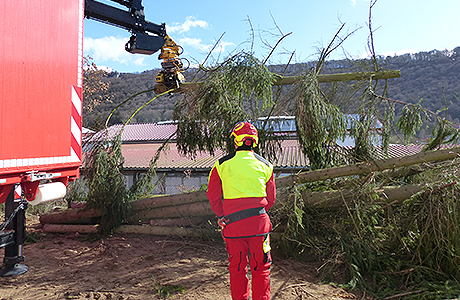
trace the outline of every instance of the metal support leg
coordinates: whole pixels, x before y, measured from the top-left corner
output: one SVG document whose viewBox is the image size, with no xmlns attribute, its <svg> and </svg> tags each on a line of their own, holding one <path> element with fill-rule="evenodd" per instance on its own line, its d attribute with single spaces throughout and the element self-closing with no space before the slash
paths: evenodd
<svg viewBox="0 0 460 300">
<path fill-rule="evenodd" d="M 4 277 L 20 275 L 28 271 L 28 267 L 19 263 L 24 261 L 23 248 L 25 237 L 25 211 L 27 203 L 23 203 L 24 199 L 19 199 L 15 202 L 14 195 L 14 186 L 13 186 L 5 203 L 5 221 L 20 205 L 24 205 L 24 209 L 20 209 L 10 223 L 6 226 L 6 230 L 14 230 L 14 243 L 5 246 L 5 253 L 3 265 L 0 269 L 0 276 Z"/>
</svg>

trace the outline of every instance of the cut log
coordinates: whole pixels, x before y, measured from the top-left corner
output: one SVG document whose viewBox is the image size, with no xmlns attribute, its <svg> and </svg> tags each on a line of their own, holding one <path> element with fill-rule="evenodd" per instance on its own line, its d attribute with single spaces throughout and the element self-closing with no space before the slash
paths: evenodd
<svg viewBox="0 0 460 300">
<path fill-rule="evenodd" d="M 132 216 L 129 220 L 136 222 L 140 220 L 148 220 L 160 218 L 174 218 L 192 216 L 196 217 L 199 216 L 213 216 L 214 214 L 211 209 L 208 200 L 204 201 L 192 203 L 174 206 L 168 206 L 156 208 L 147 209 L 140 211 L 133 211 Z"/>
<path fill-rule="evenodd" d="M 154 197 L 145 198 L 140 200 L 133 201 L 131 204 L 131 210 L 135 211 L 153 208 L 153 207 L 174 206 L 172 205 L 188 204 L 196 202 L 201 202 L 207 200 L 206 191 L 197 191 L 199 192 L 194 192 L 179 194 Z"/>
<path fill-rule="evenodd" d="M 178 227 L 182 227 L 199 226 L 205 224 L 209 224 L 209 222 L 216 224 L 217 224 L 217 218 L 212 216 L 197 216 L 199 217 L 191 216 L 184 216 L 186 217 L 178 218 L 173 218 L 153 219 L 149 220 L 149 225 L 152 226 L 157 226 Z"/>
<path fill-rule="evenodd" d="M 190 216 L 196 217 L 199 216 L 214 216 L 210 208 L 205 192 L 199 191 L 190 193 L 164 196 L 148 198 L 132 202 L 132 217 L 130 220 L 136 222 L 140 220 L 148 220 L 158 218 L 172 218 Z M 86 224 L 97 223 L 98 219 L 102 214 L 98 211 L 93 209 L 87 210 L 80 208 L 72 208 L 48 214 L 44 214 L 40 216 L 40 224 Z"/>
<path fill-rule="evenodd" d="M 81 234 L 97 233 L 98 231 L 98 225 L 79 225 L 59 224 L 45 224 L 43 227 L 43 231 L 49 233 L 83 233 Z"/>
<path fill-rule="evenodd" d="M 75 209 L 70 208 L 65 210 L 41 215 L 39 218 L 41 224 L 59 224 L 92 223 L 98 220 L 94 219 L 101 216 L 101 213 L 99 211 L 92 209 L 87 210 L 79 208 L 73 208 Z"/>
<path fill-rule="evenodd" d="M 347 190 L 339 191 L 334 189 L 333 191 L 313 192 L 306 191 L 302 193 L 302 198 L 305 204 L 312 207 L 321 208 L 341 207 L 346 203 L 351 203 L 358 195 L 357 191 Z M 426 185 L 406 185 L 404 186 L 386 186 L 373 192 L 380 198 L 376 202 L 385 203 L 401 202 L 409 198 L 423 189 Z"/>
<path fill-rule="evenodd" d="M 321 83 L 322 82 L 333 82 L 346 81 L 363 80 L 367 80 L 374 79 L 372 80 L 384 79 L 397 78 L 401 76 L 400 70 L 388 70 L 390 71 L 368 72 L 342 73 L 332 74 L 323 74 L 317 75 L 317 81 Z M 294 84 L 303 78 L 302 76 L 279 76 L 273 85 L 287 85 Z"/>
<path fill-rule="evenodd" d="M 390 71 L 368 72 L 342 73 L 332 74 L 323 74 L 317 75 L 317 82 L 324 82 L 353 81 L 356 80 L 367 80 L 374 79 L 372 80 L 384 79 L 397 78 L 401 76 L 400 70 L 388 70 Z M 289 85 L 294 84 L 303 78 L 302 76 L 282 76 L 275 74 L 276 79 L 273 85 Z M 197 87 L 203 83 L 201 82 L 186 82 L 180 84 L 180 88 L 177 92 L 183 92 Z"/>
<path fill-rule="evenodd" d="M 451 160 L 460 156 L 460 146 L 446 149 L 422 152 L 412 155 L 369 162 L 365 162 L 357 164 L 337 167 L 311 171 L 294 175 L 287 176 L 275 179 L 277 187 L 288 186 L 294 185 L 297 182 L 309 182 L 320 181 L 340 177 L 355 175 L 359 175 L 377 171 L 408 166 L 427 162 Z"/>
<path fill-rule="evenodd" d="M 460 153 L 460 146 L 447 149 L 423 152 L 413 155 L 352 165 L 313 171 L 279 178 L 275 179 L 277 187 L 289 186 L 299 182 L 310 182 L 329 179 L 339 177 L 364 174 L 377 171 L 408 166 L 428 162 L 450 160 L 458 157 Z M 183 194 L 150 198 L 132 202 L 133 212 L 130 221 L 137 222 L 140 220 L 145 220 L 171 218 L 180 218 L 190 216 L 214 216 L 204 191 Z M 100 216 L 100 212 L 95 210 L 73 209 L 66 209 L 68 210 L 43 215 L 39 217 L 42 224 L 67 224 L 89 222 Z M 353 196 L 341 193 L 340 197 L 329 192 L 330 196 L 326 196 L 320 194 L 316 195 L 312 193 L 306 200 L 316 206 L 335 205 L 343 201 L 342 194 L 345 198 Z M 389 199 L 406 199 L 418 191 L 418 187 L 403 187 L 399 189 L 393 188 L 386 188 L 380 192 L 383 200 L 383 195 L 387 195 Z M 395 196 L 391 196 L 392 192 Z"/>
<path fill-rule="evenodd" d="M 196 225 L 206 219 L 215 217 L 208 200 L 202 200 L 199 202 L 189 202 L 199 200 L 203 196 L 203 192 L 185 194 L 159 197 L 163 199 L 160 204 L 150 200 L 139 200 L 143 201 L 141 205 L 135 206 L 138 210 L 132 211 L 132 215 L 129 220 L 130 224 L 158 219 L 176 219 L 165 222 L 175 226 L 179 226 Z M 95 221 L 95 218 L 100 217 L 100 213 L 94 210 L 70 209 L 40 216 L 40 222 L 43 224 L 88 224 Z M 303 197 L 305 204 L 315 207 L 336 207 L 344 204 L 344 198 L 348 203 L 355 195 L 355 191 L 345 190 L 343 191 L 309 192 L 304 192 Z M 386 187 L 376 192 L 383 201 L 398 201 L 407 199 L 421 190 L 424 186 L 403 186 L 399 187 Z M 161 206 L 169 203 L 178 203 L 176 205 Z"/>
</svg>

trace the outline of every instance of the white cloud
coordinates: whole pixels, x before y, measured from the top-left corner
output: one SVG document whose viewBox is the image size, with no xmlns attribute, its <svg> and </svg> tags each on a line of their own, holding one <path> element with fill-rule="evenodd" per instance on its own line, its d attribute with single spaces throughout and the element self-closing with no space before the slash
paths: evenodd
<svg viewBox="0 0 460 300">
<path fill-rule="evenodd" d="M 213 48 L 214 44 L 204 44 L 201 39 L 197 38 L 182 38 L 179 40 L 179 44 L 186 49 L 186 46 L 190 46 L 194 48 L 204 52 L 208 52 Z M 226 47 L 230 46 L 234 46 L 235 44 L 231 42 L 222 41 L 215 47 L 216 48 L 212 51 L 222 53 L 220 52 L 225 52 Z"/>
<path fill-rule="evenodd" d="M 111 36 L 106 36 L 106 37 L 95 39 L 87 37 L 84 38 L 83 46 L 84 48 L 84 53 L 91 56 L 95 62 L 99 63 L 112 61 L 127 65 L 131 64 L 138 65 L 144 65 L 145 56 L 134 55 L 129 53 L 125 50 L 125 45 L 129 38 L 123 38 Z"/>
<path fill-rule="evenodd" d="M 174 23 L 171 25 L 166 25 L 166 30 L 168 33 L 177 32 L 182 33 L 187 32 L 193 27 L 208 28 L 209 24 L 205 21 L 201 20 L 196 20 L 196 18 L 191 16 L 190 16 L 188 17 L 187 17 L 184 23 Z"/>
<path fill-rule="evenodd" d="M 225 52 L 225 48 L 228 46 L 234 46 L 235 44 L 231 42 L 221 41 L 216 48 L 215 51 L 220 52 Z"/>
<path fill-rule="evenodd" d="M 185 36 L 184 33 L 188 33 L 190 31 L 195 28 L 202 28 L 207 29 L 211 27 L 209 23 L 203 20 L 197 20 L 194 16 L 190 16 L 182 23 L 174 23 L 171 25 L 166 25 L 166 31 L 169 33 L 175 33 L 182 34 L 182 38 L 176 38 L 176 42 L 186 50 L 192 48 L 197 50 L 203 53 L 208 53 L 214 47 L 213 52 L 217 52 L 220 53 L 225 52 L 227 47 L 236 45 L 232 42 L 220 41 L 216 48 L 214 43 L 211 44 L 205 43 L 200 38 L 194 37 L 190 38 Z"/>
<path fill-rule="evenodd" d="M 182 38 L 179 40 L 179 44 L 183 47 L 186 48 L 186 46 L 190 46 L 201 51 L 205 51 L 205 52 L 209 51 L 212 47 L 212 45 L 207 44 L 203 44 L 202 40 L 198 38 Z"/>
</svg>

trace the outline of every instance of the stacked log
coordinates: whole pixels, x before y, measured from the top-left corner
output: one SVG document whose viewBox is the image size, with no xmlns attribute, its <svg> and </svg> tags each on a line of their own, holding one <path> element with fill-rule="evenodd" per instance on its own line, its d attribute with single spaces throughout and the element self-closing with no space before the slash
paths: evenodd
<svg viewBox="0 0 460 300">
<path fill-rule="evenodd" d="M 164 235 L 195 236 L 202 234 L 197 228 L 200 224 L 215 223 L 215 216 L 212 210 L 204 192 L 190 192 L 192 193 L 147 198 L 132 202 L 131 216 L 127 224 L 120 227 L 116 232 L 123 233 L 129 233 Z M 43 231 L 48 232 L 67 232 L 94 233 L 98 230 L 96 225 L 101 214 L 98 210 L 82 208 L 72 208 L 40 216 L 40 221 L 44 226 Z M 319 208 L 336 207 L 352 203 L 356 196 L 356 191 L 352 190 L 313 192 L 306 191 L 301 195 L 306 205 Z M 379 203 L 390 203 L 394 204 L 402 201 L 421 191 L 425 187 L 421 185 L 407 185 L 398 187 L 388 186 L 372 192 L 378 195 Z M 278 199 L 278 203 L 282 203 L 282 199 Z"/>
<path fill-rule="evenodd" d="M 175 195 L 168 195 L 146 198 L 131 202 L 131 215 L 127 221 L 127 225 L 123 225 L 115 231 L 121 233 L 145 233 L 161 235 L 196 236 L 206 234 L 211 235 L 215 235 L 215 230 L 204 230 L 199 228 L 200 224 L 204 224 L 215 223 L 215 218 L 206 196 L 206 192 L 201 191 Z M 45 232 L 56 233 L 78 232 L 81 233 L 97 233 L 97 225 L 101 216 L 101 212 L 94 209 L 88 209 L 85 204 L 78 204 L 68 209 L 41 215 L 39 219 Z"/>
<path fill-rule="evenodd" d="M 79 225 L 57 224 L 44 224 L 43 229 L 44 232 L 53 233 L 59 233 L 76 232 L 86 234 L 94 234 L 98 232 L 98 225 Z"/>
<path fill-rule="evenodd" d="M 194 236 L 199 232 L 200 224 L 215 224 L 215 216 L 211 209 L 205 191 L 200 191 L 174 195 L 167 195 L 142 199 L 131 203 L 131 215 L 126 225 L 121 226 L 117 231 L 123 233 L 144 233 L 162 235 Z M 316 181 L 353 175 L 357 175 L 434 161 L 452 160 L 460 155 L 460 146 L 443 150 L 430 151 L 400 158 L 395 158 L 346 166 L 308 172 L 275 179 L 278 188 L 287 187 L 299 183 Z M 76 207 L 40 216 L 40 221 L 44 226 L 44 231 L 55 232 L 94 232 L 101 215 L 99 211 L 82 207 Z M 305 191 L 302 196 L 305 205 L 321 208 L 334 207 L 351 204 L 356 197 L 356 190 L 339 190 L 335 191 L 315 192 Z M 406 185 L 402 186 L 387 186 L 381 187 L 377 190 L 371 191 L 376 202 L 385 205 L 394 205 L 425 189 L 424 185 Z M 215 228 L 209 228 L 209 233 L 216 232 Z M 282 203 L 283 199 L 278 198 L 277 202 Z"/>
</svg>

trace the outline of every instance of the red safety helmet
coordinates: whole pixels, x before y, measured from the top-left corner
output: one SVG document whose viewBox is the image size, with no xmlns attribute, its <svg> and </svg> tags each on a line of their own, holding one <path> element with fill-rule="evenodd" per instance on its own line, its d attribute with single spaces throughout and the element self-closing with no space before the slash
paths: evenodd
<svg viewBox="0 0 460 300">
<path fill-rule="evenodd" d="M 253 145 L 251 146 L 256 147 L 258 143 L 258 133 L 256 128 L 251 123 L 245 122 L 238 122 L 232 130 L 231 137 L 234 137 L 234 142 L 237 147 L 239 147 L 243 145 L 244 144 L 248 146 L 252 145 L 248 142 L 245 142 L 251 140 Z"/>
</svg>

